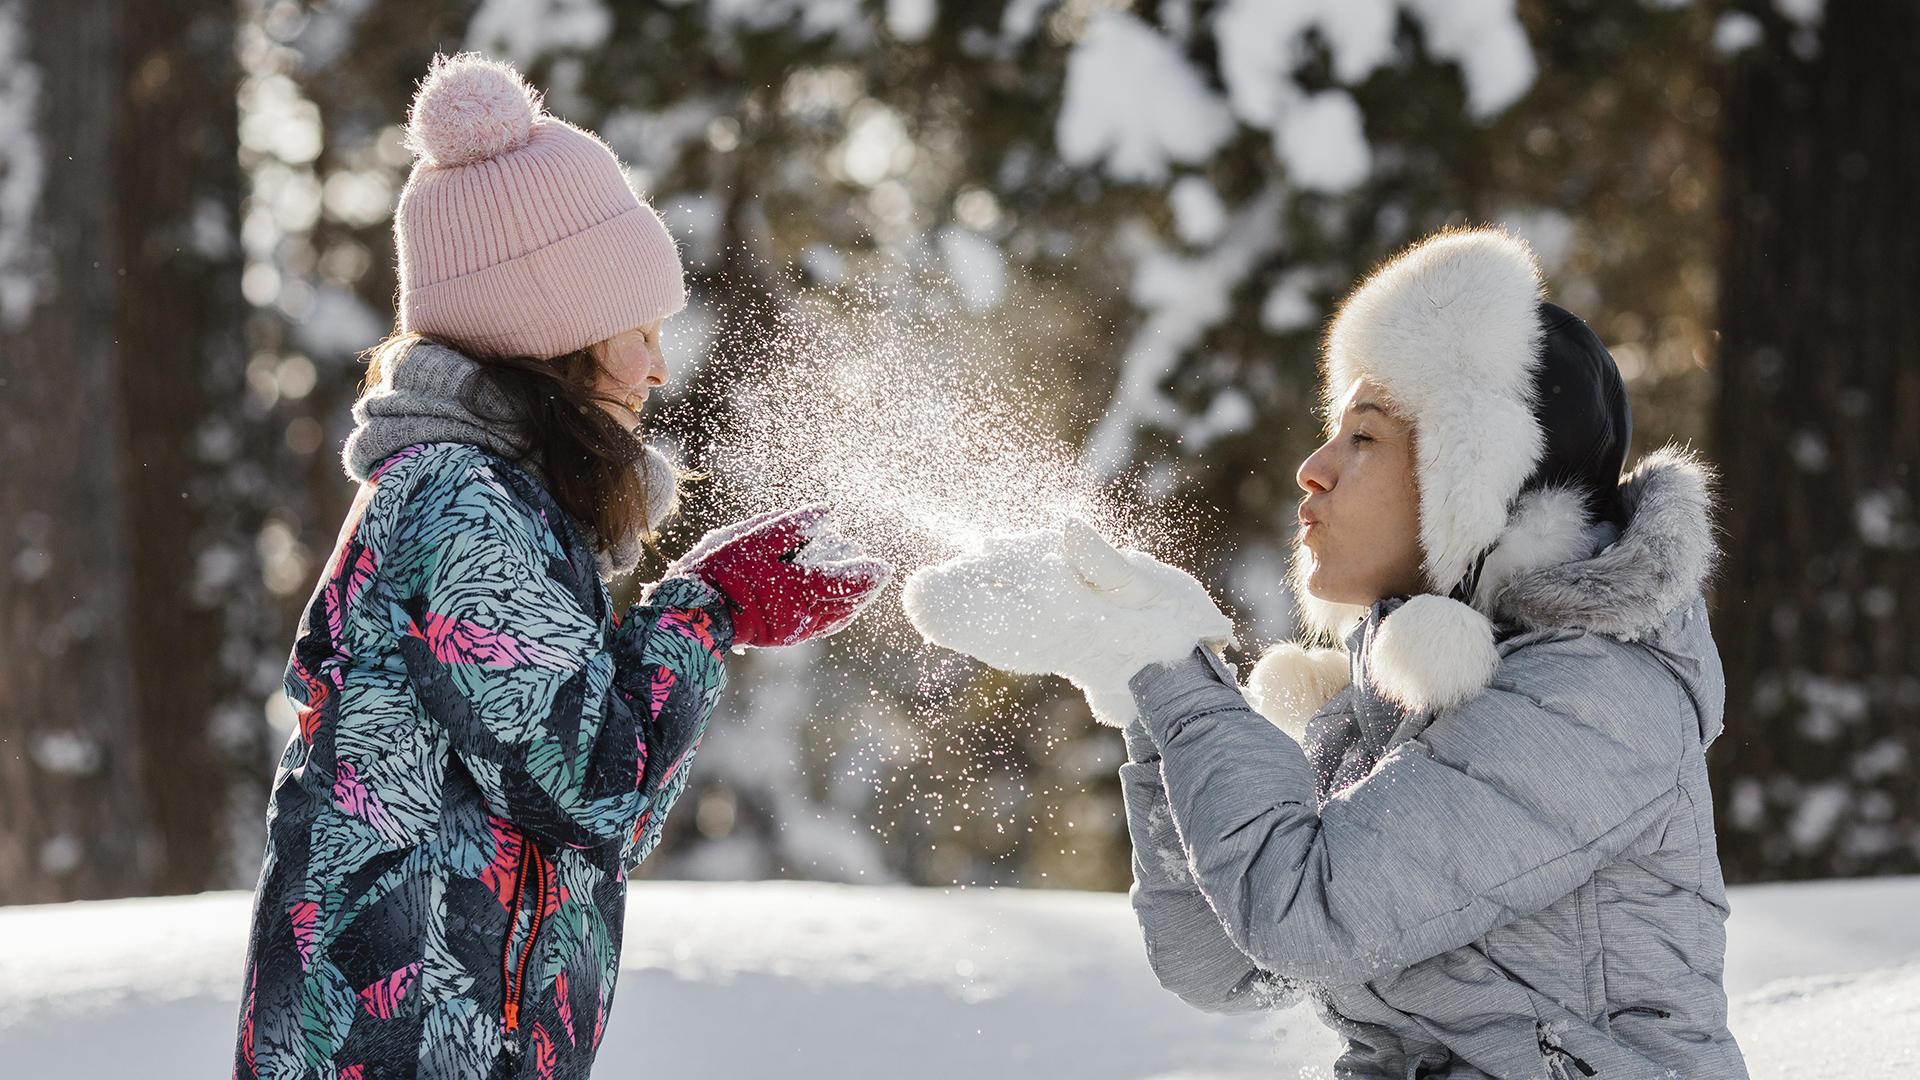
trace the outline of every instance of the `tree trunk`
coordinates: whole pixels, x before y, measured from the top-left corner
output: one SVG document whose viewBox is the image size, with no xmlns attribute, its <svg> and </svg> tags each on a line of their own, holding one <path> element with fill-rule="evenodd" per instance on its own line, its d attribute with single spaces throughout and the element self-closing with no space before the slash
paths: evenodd
<svg viewBox="0 0 1920 1080">
<path fill-rule="evenodd" d="M 116 377 L 116 307 L 122 294 L 114 205 L 121 80 L 117 67 L 99 62 L 119 47 L 121 5 L 113 0 L 69 0 L 63 3 L 0 3 L 0 95 L 26 123 L 0 151 L 0 180 L 9 214 L 25 207 L 26 217 L 0 221 L 0 398 L 6 405 L 0 485 L 0 525 L 8 541 L 0 568 L 0 904 L 139 894 L 150 890 L 155 868 L 144 816 L 136 691 L 129 658 L 136 633 L 165 633 L 129 620 L 128 521 L 122 500 L 121 403 Z"/>
<path fill-rule="evenodd" d="M 7 345 L 0 363 L 9 407 L 0 515 L 16 532 L 11 573 L 0 575 L 6 667 L 0 681 L 0 738 L 18 749 L 0 758 L 0 903 L 192 891 L 237 881 L 226 838 L 236 813 L 262 813 L 261 662 L 252 640 L 275 609 L 264 600 L 255 551 L 259 497 L 267 475 L 246 409 L 244 304 L 239 291 L 236 8 L 180 0 L 126 5 L 90 0 L 64 4 L 0 5 L 0 17 L 21 20 L 5 96 L 30 105 L 38 139 L 0 159 L 0 183 L 25 192 L 39 169 L 28 243 L 3 246 Z"/>
<path fill-rule="evenodd" d="M 254 638 L 258 615 L 274 612 L 256 565 L 257 507 L 272 458 L 254 437 L 267 408 L 249 400 L 238 216 L 242 185 L 238 154 L 236 4 L 180 0 L 147 0 L 123 7 L 122 79 L 115 171 L 122 292 L 116 315 L 122 347 L 118 380 L 127 408 L 122 471 L 129 529 L 130 621 L 137 628 L 131 657 L 145 747 L 142 762 L 148 811 L 163 853 L 154 891 L 174 894 L 239 883 L 228 848 L 231 816 L 264 814 L 264 694 L 247 684 L 261 665 Z"/>
<path fill-rule="evenodd" d="M 1920 229 L 1910 204 L 1920 185 L 1920 143 L 1912 129 L 1920 108 L 1920 8 L 1910 3 L 1827 4 L 1822 25 L 1800 30 L 1759 4 L 1767 39 L 1731 63 L 1724 103 L 1724 204 L 1717 451 L 1724 468 L 1726 560 L 1717 594 L 1717 628 L 1728 679 L 1726 745 L 1714 748 L 1724 866 L 1734 881 L 1920 871 L 1920 624 L 1920 307 Z"/>
</svg>

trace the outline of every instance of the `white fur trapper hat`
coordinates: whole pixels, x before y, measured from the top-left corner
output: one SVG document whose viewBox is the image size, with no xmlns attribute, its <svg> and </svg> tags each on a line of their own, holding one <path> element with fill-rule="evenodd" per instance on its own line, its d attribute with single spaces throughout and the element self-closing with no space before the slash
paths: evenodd
<svg viewBox="0 0 1920 1080">
<path fill-rule="evenodd" d="M 1357 376 L 1376 382 L 1397 412 L 1414 422 L 1425 593 L 1412 597 L 1383 622 L 1367 657 L 1369 682 L 1382 694 L 1411 709 L 1442 709 L 1469 699 L 1491 681 L 1499 660 L 1490 613 L 1501 586 L 1525 571 L 1581 557 L 1590 540 L 1586 497 L 1567 484 L 1543 484 L 1521 493 L 1548 452 L 1548 437 L 1535 413 L 1536 379 L 1546 327 L 1542 274 L 1527 243 L 1499 229 L 1450 229 L 1422 240 L 1379 266 L 1344 301 L 1327 335 L 1322 360 L 1322 400 L 1331 417 Z M 1292 727 L 1348 682 L 1348 658 L 1345 651 L 1286 643 L 1266 653 L 1248 685 L 1258 707 L 1284 727 Z M 1320 602 L 1305 590 L 1312 555 L 1299 546 L 1293 567 L 1294 593 L 1309 631 L 1339 644 L 1366 608 Z"/>
</svg>

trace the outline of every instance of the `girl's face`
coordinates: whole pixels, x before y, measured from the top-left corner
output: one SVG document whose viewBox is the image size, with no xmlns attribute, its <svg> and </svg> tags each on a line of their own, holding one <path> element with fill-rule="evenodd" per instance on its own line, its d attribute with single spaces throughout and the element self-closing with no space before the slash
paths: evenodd
<svg viewBox="0 0 1920 1080">
<path fill-rule="evenodd" d="M 1364 377 L 1356 379 L 1343 398 L 1338 422 L 1329 439 L 1300 465 L 1295 479 L 1307 494 L 1298 511 L 1302 525 L 1295 541 L 1309 553 L 1314 567 L 1306 583 L 1313 596 L 1330 603 L 1366 606 L 1385 596 L 1418 594 L 1424 590 L 1423 555 L 1419 538 L 1419 494 L 1415 475 L 1414 432 L 1411 424 L 1394 413 L 1378 386 Z"/>
<path fill-rule="evenodd" d="M 668 373 L 661 346 L 662 319 L 625 331 L 589 347 L 600 367 L 595 384 L 596 392 L 612 398 L 612 402 L 602 401 L 600 406 L 627 426 L 637 425 L 640 410 L 653 388 L 665 384 Z"/>
</svg>

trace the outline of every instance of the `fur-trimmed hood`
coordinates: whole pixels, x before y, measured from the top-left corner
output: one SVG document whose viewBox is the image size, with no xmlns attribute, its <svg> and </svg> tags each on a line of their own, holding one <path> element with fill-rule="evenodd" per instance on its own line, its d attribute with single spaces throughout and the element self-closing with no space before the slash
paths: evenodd
<svg viewBox="0 0 1920 1080">
<path fill-rule="evenodd" d="M 1630 522 L 1617 539 L 1589 557 L 1514 570 L 1490 601 L 1494 615 L 1526 627 L 1577 627 L 1631 641 L 1644 637 L 1705 588 L 1720 553 L 1714 533 L 1716 475 L 1711 466 L 1691 452 L 1669 445 L 1646 456 L 1620 487 Z"/>
<path fill-rule="evenodd" d="M 1646 641 L 1696 605 L 1720 554 L 1715 535 L 1714 467 L 1689 450 L 1669 445 L 1646 455 L 1621 481 L 1619 492 L 1628 517 L 1625 529 L 1589 521 L 1578 498 L 1552 487 L 1531 492 L 1517 502 L 1500 542 L 1489 555 L 1470 607 L 1433 594 L 1412 597 L 1383 621 L 1365 661 L 1373 687 L 1407 709 L 1444 709 L 1472 697 L 1490 681 L 1500 661 L 1495 641 L 1527 630 L 1565 628 L 1605 634 L 1623 641 Z M 1351 681 L 1350 658 L 1345 648 L 1315 648 L 1291 642 L 1271 648 L 1256 666 L 1247 686 L 1255 706 L 1282 727 L 1297 733 L 1323 704 Z M 1366 608 L 1336 608 L 1346 614 L 1335 639 L 1344 641 Z"/>
</svg>

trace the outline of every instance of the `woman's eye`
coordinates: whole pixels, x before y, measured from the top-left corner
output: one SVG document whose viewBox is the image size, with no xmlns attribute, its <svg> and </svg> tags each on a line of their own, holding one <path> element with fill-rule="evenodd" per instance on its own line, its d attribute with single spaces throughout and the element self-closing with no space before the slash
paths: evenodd
<svg viewBox="0 0 1920 1080">
<path fill-rule="evenodd" d="M 1371 437 L 1363 433 L 1354 433 L 1350 436 L 1350 440 L 1355 443 L 1365 443 L 1373 441 Z"/>
</svg>

